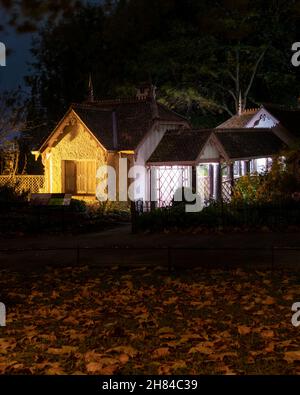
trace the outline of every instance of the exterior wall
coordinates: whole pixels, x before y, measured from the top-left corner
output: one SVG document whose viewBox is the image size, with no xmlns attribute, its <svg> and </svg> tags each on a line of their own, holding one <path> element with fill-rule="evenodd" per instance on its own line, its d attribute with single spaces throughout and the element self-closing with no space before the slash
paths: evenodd
<svg viewBox="0 0 300 395">
<path fill-rule="evenodd" d="M 151 131 L 140 145 L 137 150 L 135 157 L 135 164 L 138 165 L 144 166 L 158 145 L 167 130 L 172 130 L 177 129 L 182 126 L 188 128 L 189 126 L 188 124 L 183 122 L 183 124 L 181 125 L 177 123 L 164 124 L 158 123 L 153 127 Z M 142 192 L 138 194 L 144 197 L 144 200 L 150 200 L 150 193 L 151 195 L 150 188 L 151 183 L 150 180 L 150 171 L 147 171 L 144 177 L 144 181 L 141 186 Z"/>
<path fill-rule="evenodd" d="M 107 163 L 107 153 L 99 144 L 96 140 L 85 128 L 81 123 L 77 122 L 72 125 L 68 125 L 63 128 L 62 134 L 56 143 L 51 148 L 47 148 L 43 155 L 44 159 L 47 192 L 58 193 L 64 192 L 64 170 L 62 165 L 64 160 L 73 160 L 78 161 L 83 160 L 87 161 L 90 160 L 96 162 L 96 170 L 99 166 Z"/>
<path fill-rule="evenodd" d="M 263 108 L 256 114 L 255 114 L 245 127 L 248 128 L 272 128 L 278 124 L 279 123 L 268 111 Z"/>
<path fill-rule="evenodd" d="M 295 138 L 291 133 L 281 126 L 280 122 L 267 111 L 267 110 L 263 108 L 256 114 L 255 114 L 245 127 L 248 128 L 272 128 L 273 132 L 286 144 L 289 146 L 293 145 Z"/>
<path fill-rule="evenodd" d="M 150 157 L 156 148 L 167 130 L 172 130 L 177 129 L 181 126 L 178 124 L 159 124 L 159 123 L 154 126 L 152 130 L 145 139 L 140 145 L 137 151 L 135 163 L 139 165 L 144 165 Z"/>
<path fill-rule="evenodd" d="M 199 159 L 200 161 L 203 160 L 212 160 L 219 161 L 220 153 L 214 144 L 210 141 L 205 145 L 205 147 Z"/>
<path fill-rule="evenodd" d="M 131 181 L 128 176 L 129 169 L 134 165 L 134 154 L 128 154 L 120 152 L 109 152 L 108 155 L 107 164 L 115 169 L 116 173 L 116 187 L 117 199 L 120 203 L 121 200 L 126 207 L 128 200 L 128 196 L 127 192 L 130 185 Z M 126 168 L 122 169 L 123 173 L 120 177 L 120 159 L 127 160 Z M 123 200 L 125 199 L 120 196 L 120 192 L 124 198 L 125 194 L 127 197 L 127 201 Z"/>
</svg>

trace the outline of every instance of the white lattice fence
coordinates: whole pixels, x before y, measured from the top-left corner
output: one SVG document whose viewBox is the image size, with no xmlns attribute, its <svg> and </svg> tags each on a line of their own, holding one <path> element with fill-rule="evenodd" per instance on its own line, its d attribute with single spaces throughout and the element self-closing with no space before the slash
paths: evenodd
<svg viewBox="0 0 300 395">
<path fill-rule="evenodd" d="M 231 201 L 232 189 L 231 182 L 227 180 L 222 182 L 222 193 L 223 201 L 225 202 L 229 202 Z"/>
<path fill-rule="evenodd" d="M 8 176 L 0 175 L 0 187 L 6 185 L 11 185 L 15 186 L 17 192 L 27 191 L 31 193 L 36 193 L 43 192 L 44 186 L 44 180 L 45 180 L 44 176 L 36 175 L 26 175 Z"/>
<path fill-rule="evenodd" d="M 197 177 L 197 192 L 203 199 L 205 201 L 209 200 L 210 196 L 210 184 L 209 177 L 207 176 L 203 176 L 198 174 Z"/>
</svg>

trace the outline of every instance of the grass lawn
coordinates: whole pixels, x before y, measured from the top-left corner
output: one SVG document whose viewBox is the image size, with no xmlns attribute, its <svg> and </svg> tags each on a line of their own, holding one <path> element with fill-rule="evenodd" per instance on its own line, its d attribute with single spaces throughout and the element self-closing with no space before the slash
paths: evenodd
<svg viewBox="0 0 300 395">
<path fill-rule="evenodd" d="M 7 305 L 7 326 L 0 328 L 0 374 L 118 374 L 291 374 L 300 373 L 300 328 L 291 325 L 291 305 L 300 299 L 299 274 L 276 272 L 205 270 L 200 268 L 168 275 L 162 268 L 143 268 L 126 270 L 116 267 L 105 269 L 93 266 L 46 268 L 41 272 L 19 273 L 0 271 L 0 301 Z"/>
</svg>

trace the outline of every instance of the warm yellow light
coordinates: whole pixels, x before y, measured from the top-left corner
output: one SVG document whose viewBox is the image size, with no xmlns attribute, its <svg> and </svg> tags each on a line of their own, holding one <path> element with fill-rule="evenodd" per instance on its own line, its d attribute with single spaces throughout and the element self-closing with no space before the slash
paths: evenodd
<svg viewBox="0 0 300 395">
<path fill-rule="evenodd" d="M 121 154 L 119 153 L 123 154 L 121 153 L 126 154 L 132 154 L 133 156 L 134 152 L 133 150 L 122 150 L 117 153 Z"/>
<path fill-rule="evenodd" d="M 31 154 L 35 156 L 35 160 L 37 160 L 40 154 L 40 152 L 38 151 L 31 151 Z"/>
</svg>

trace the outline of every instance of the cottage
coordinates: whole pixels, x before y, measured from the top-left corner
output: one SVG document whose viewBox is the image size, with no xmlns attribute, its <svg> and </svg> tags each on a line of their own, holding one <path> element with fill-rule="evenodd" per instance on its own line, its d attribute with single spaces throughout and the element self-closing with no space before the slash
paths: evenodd
<svg viewBox="0 0 300 395">
<path fill-rule="evenodd" d="M 152 195 L 159 204 L 170 203 L 177 188 L 182 187 L 192 187 L 202 199 L 203 204 L 210 199 L 218 200 L 222 197 L 229 200 L 234 179 L 251 171 L 264 171 L 263 165 L 260 169 L 261 161 L 265 161 L 265 158 L 271 158 L 279 152 L 284 146 L 284 142 L 270 129 L 252 129 L 230 129 L 186 130 L 168 131 L 164 136 L 147 162 L 150 167 L 154 184 Z"/>
<path fill-rule="evenodd" d="M 95 198 L 96 190 L 96 170 L 102 165 L 109 165 L 116 169 L 117 177 L 121 176 L 118 172 L 119 168 L 118 163 L 120 158 L 127 158 L 129 168 L 135 164 L 144 165 L 166 130 L 191 127 L 187 120 L 156 101 L 153 86 L 142 86 L 137 92 L 137 97 L 128 99 L 118 100 L 92 101 L 82 104 L 73 104 L 54 130 L 43 143 L 38 151 L 33 152 L 36 158 L 41 155 L 45 170 L 46 192 L 55 193 L 63 192 L 86 198 Z"/>
<path fill-rule="evenodd" d="M 300 136 L 300 109 L 293 110 L 271 105 L 265 105 L 260 108 L 247 110 L 232 117 L 214 129 L 208 130 L 186 130 L 168 131 L 164 136 L 146 163 L 150 168 L 151 200 L 156 200 L 160 206 L 170 203 L 177 188 L 182 187 L 193 187 L 202 199 L 203 203 L 211 199 L 217 200 L 221 198 L 229 200 L 235 179 L 248 173 L 267 171 L 271 166 L 273 157 L 278 155 L 285 147 L 292 146 Z"/>
<path fill-rule="evenodd" d="M 234 116 L 214 129 L 194 130 L 186 119 L 156 101 L 154 88 L 148 84 L 138 88 L 136 98 L 118 100 L 94 101 L 92 96 L 88 102 L 81 104 L 73 104 L 54 130 L 34 154 L 41 157 L 45 168 L 46 192 L 64 192 L 84 198 L 95 198 L 97 182 L 96 172 L 100 165 L 110 165 L 116 170 L 117 186 L 122 177 L 129 177 L 119 172 L 119 159 L 126 159 L 129 167 L 140 165 L 146 169 L 135 197 L 144 201 L 155 201 L 158 206 L 169 205 L 177 189 L 185 186 L 194 187 L 203 202 L 212 199 L 230 199 L 231 189 L 235 178 L 250 172 L 263 172 L 271 166 L 272 160 L 284 147 L 293 145 L 300 135 L 300 110 L 289 110 L 267 105 L 258 109 L 248 110 Z M 117 194 L 121 195 L 121 190 L 117 190 Z"/>
</svg>

